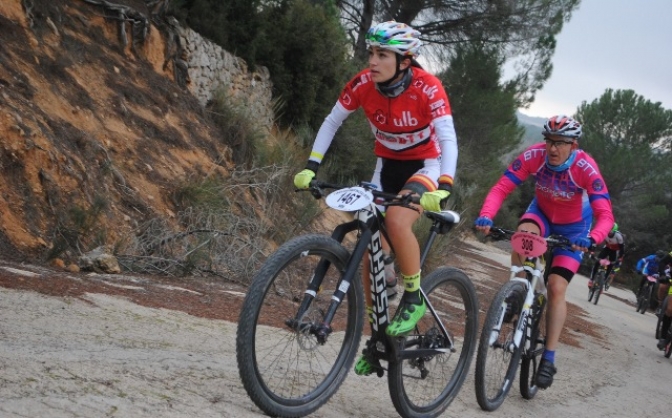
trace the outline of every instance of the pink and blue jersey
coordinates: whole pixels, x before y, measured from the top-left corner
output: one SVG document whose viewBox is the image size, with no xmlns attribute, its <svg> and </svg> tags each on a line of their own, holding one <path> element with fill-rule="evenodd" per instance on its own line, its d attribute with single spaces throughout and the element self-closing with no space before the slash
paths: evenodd
<svg viewBox="0 0 672 418">
<path fill-rule="evenodd" d="M 593 158 L 581 149 L 574 150 L 573 161 L 566 170 L 554 171 L 546 165 L 546 145 L 542 143 L 531 146 L 515 159 L 489 193 L 479 215 L 493 219 L 507 196 L 531 175 L 535 177 L 535 197 L 523 218 L 533 220 L 540 226 L 542 235 L 547 236 L 551 233 L 561 234 L 571 239 L 576 236 L 590 236 L 597 243 L 601 243 L 612 228 L 614 221 L 609 194 L 603 178 Z M 572 256 L 567 252 L 567 256 L 574 258 L 575 262 L 556 260 L 576 273 L 581 256 Z M 593 229 L 589 230 L 594 216 L 596 220 Z"/>
</svg>

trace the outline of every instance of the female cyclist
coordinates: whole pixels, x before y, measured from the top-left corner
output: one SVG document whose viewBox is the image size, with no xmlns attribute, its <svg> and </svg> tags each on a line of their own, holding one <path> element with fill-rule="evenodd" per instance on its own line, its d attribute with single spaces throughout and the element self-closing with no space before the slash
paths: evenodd
<svg viewBox="0 0 672 418">
<path fill-rule="evenodd" d="M 378 157 L 371 180 L 381 191 L 400 194 L 415 193 L 421 196 L 420 204 L 424 210 L 438 211 L 442 202 L 450 196 L 456 168 L 457 154 L 457 140 L 447 94 L 438 78 L 422 69 L 415 59 L 422 45 L 419 32 L 404 23 L 389 21 L 372 26 L 365 37 L 369 53 L 369 65 L 348 82 L 331 112 L 325 119 L 317 134 L 306 168 L 295 176 L 294 183 L 298 189 L 307 188 L 314 177 L 340 125 L 353 112 L 361 107 L 368 119 L 375 138 L 374 154 Z M 419 244 L 412 230 L 413 223 L 420 217 L 420 213 L 400 207 L 389 207 L 386 212 L 385 221 L 390 241 L 382 245 L 387 249 L 391 243 L 403 279 L 404 292 L 395 316 L 387 328 L 389 336 L 401 336 L 411 331 L 425 312 L 426 306 L 419 293 L 421 272 Z M 363 277 L 367 308 L 372 306 L 368 263 L 364 262 Z M 375 367 L 363 356 L 355 366 L 356 374 L 370 375 Z"/>
</svg>

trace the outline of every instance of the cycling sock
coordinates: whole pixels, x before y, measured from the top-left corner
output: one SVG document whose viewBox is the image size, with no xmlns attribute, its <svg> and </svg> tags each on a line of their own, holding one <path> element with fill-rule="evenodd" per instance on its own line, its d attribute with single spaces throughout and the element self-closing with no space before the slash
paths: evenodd
<svg viewBox="0 0 672 418">
<path fill-rule="evenodd" d="M 551 350 L 545 349 L 543 353 L 542 358 L 547 360 L 554 364 L 555 355 L 555 351 L 553 350 Z"/>
<path fill-rule="evenodd" d="M 404 286 L 404 301 L 413 304 L 420 304 L 421 302 L 419 291 L 420 287 L 421 271 L 409 276 L 402 274 Z"/>
<path fill-rule="evenodd" d="M 370 323 L 372 324 L 374 323 L 373 308 L 372 306 L 367 306 L 366 309 L 367 316 L 368 318 Z"/>
</svg>

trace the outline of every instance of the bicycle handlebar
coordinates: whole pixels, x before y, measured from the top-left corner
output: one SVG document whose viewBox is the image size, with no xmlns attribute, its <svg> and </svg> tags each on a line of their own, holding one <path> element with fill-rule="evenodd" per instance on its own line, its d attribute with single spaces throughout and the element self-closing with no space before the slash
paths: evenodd
<svg viewBox="0 0 672 418">
<path fill-rule="evenodd" d="M 418 195 L 410 193 L 403 195 L 388 193 L 376 190 L 375 186 L 368 182 L 362 182 L 357 186 L 364 188 L 372 193 L 372 194 L 379 202 L 375 203 L 385 206 L 402 206 L 411 208 L 410 205 L 412 203 L 419 204 L 420 198 Z M 337 190 L 352 187 L 351 185 L 342 185 L 316 180 L 312 180 L 309 185 L 309 189 L 296 189 L 296 191 L 309 191 L 317 199 L 323 198 L 326 194 L 323 189 Z"/>
<path fill-rule="evenodd" d="M 490 238 L 496 240 L 511 240 L 511 238 L 517 231 L 504 228 L 496 226 L 490 226 L 490 234 L 485 238 Z M 554 234 L 545 238 L 546 241 L 549 247 L 560 247 L 571 248 L 572 245 L 569 239 L 561 235 Z M 594 251 L 597 245 L 593 244 L 587 251 Z"/>
</svg>

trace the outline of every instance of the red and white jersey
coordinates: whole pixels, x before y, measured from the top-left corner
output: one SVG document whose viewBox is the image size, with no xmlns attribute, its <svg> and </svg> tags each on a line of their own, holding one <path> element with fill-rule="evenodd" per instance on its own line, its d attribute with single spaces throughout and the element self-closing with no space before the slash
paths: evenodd
<svg viewBox="0 0 672 418">
<path fill-rule="evenodd" d="M 614 236 L 610 238 L 608 235 L 605 239 L 605 246 L 611 250 L 618 251 L 624 243 L 624 238 L 622 234 L 620 232 L 616 231 L 614 234 Z"/>
<path fill-rule="evenodd" d="M 447 96 L 439 80 L 434 76 L 418 68 L 413 68 L 413 76 L 410 86 L 398 97 L 391 99 L 378 92 L 368 69 L 361 72 L 348 83 L 339 98 L 339 102 L 346 110 L 353 111 L 360 107 L 364 110 L 376 139 L 374 154 L 380 157 L 402 160 L 415 160 L 438 157 L 441 152 L 431 121 L 439 117 L 451 115 L 451 111 Z"/>
<path fill-rule="evenodd" d="M 337 103 L 325 120 L 316 138 L 310 160 L 320 163 L 330 145 L 336 131 L 346 117 L 358 108 L 362 108 L 369 122 L 375 138 L 374 152 L 377 157 L 399 160 L 421 160 L 441 157 L 441 182 L 451 183 L 455 173 L 457 157 L 457 144 L 448 97 L 439 79 L 433 75 L 417 67 L 413 67 L 411 84 L 399 96 L 392 98 L 385 96 L 378 91 L 369 69 L 363 70 L 349 81 L 341 93 Z"/>
</svg>

